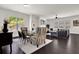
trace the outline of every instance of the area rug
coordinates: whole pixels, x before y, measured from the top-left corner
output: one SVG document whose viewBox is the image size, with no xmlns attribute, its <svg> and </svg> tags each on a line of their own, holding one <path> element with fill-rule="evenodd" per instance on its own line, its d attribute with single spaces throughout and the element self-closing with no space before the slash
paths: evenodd
<svg viewBox="0 0 79 59">
<path fill-rule="evenodd" d="M 41 45 L 40 44 L 38 48 L 36 45 L 33 45 L 29 43 L 23 44 L 19 44 L 19 48 L 26 54 L 30 54 L 34 52 L 47 45 L 53 41 L 53 40 L 46 39 L 46 43 Z"/>
</svg>

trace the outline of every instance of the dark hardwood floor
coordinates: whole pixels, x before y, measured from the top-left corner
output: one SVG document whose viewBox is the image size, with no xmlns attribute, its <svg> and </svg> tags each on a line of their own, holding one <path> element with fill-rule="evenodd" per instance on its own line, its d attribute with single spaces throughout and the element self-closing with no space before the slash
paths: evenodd
<svg viewBox="0 0 79 59">
<path fill-rule="evenodd" d="M 49 44 L 35 52 L 32 54 L 79 54 L 79 35 L 73 34 L 69 36 L 69 39 L 56 39 L 54 38 L 50 39 L 54 41 L 53 42 Z M 16 41 L 19 41 L 15 39 L 14 40 L 12 47 L 13 46 L 12 48 L 13 50 L 12 54 L 23 54 L 25 53 L 21 50 L 19 49 L 21 48 L 18 48 Z M 9 53 L 9 49 L 10 51 L 9 46 L 8 44 L 8 46 L 4 46 L 3 49 L 3 54 L 5 54 Z"/>
<path fill-rule="evenodd" d="M 19 40 L 17 39 L 13 39 L 12 50 L 12 54 L 24 54 L 24 52 L 18 47 L 17 40 L 19 43 Z M 2 49 L 3 52 L 1 53 L 6 54 L 10 54 L 10 45 L 6 45 L 8 46 L 3 46 Z"/>
</svg>

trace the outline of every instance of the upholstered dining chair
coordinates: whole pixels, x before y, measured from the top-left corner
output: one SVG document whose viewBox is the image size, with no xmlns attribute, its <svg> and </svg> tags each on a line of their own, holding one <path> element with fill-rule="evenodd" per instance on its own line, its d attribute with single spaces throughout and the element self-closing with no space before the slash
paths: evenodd
<svg viewBox="0 0 79 59">
<path fill-rule="evenodd" d="M 46 35 L 46 27 L 38 27 L 37 30 L 36 35 L 35 35 L 31 37 L 32 43 L 32 44 L 37 45 L 37 47 L 40 45 L 45 43 Z"/>
<path fill-rule="evenodd" d="M 20 31 L 18 31 L 19 38 L 22 38 L 22 35 Z"/>
<path fill-rule="evenodd" d="M 23 30 L 25 31 L 22 30 L 22 37 L 24 41 L 24 45 L 25 44 L 27 40 L 28 43 L 30 40 L 30 36 L 29 36 L 27 31 Z"/>
<path fill-rule="evenodd" d="M 23 40 L 22 33 L 21 31 L 18 31 L 19 38 L 20 40 L 20 42 L 21 44 Z"/>
<path fill-rule="evenodd" d="M 24 44 L 26 43 L 26 36 L 22 31 L 22 36 Z"/>
</svg>

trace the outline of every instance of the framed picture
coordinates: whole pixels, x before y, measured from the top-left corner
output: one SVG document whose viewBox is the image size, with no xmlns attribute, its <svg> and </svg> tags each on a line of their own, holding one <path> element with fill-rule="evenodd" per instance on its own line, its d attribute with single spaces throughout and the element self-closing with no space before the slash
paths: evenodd
<svg viewBox="0 0 79 59">
<path fill-rule="evenodd" d="M 73 20 L 73 26 L 79 26 L 79 20 Z"/>
<path fill-rule="evenodd" d="M 45 20 L 42 20 L 41 18 L 41 25 L 45 25 Z"/>
</svg>

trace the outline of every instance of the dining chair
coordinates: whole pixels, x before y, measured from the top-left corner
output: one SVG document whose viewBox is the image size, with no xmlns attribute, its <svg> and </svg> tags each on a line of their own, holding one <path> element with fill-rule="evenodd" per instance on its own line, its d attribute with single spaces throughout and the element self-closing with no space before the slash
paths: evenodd
<svg viewBox="0 0 79 59">
<path fill-rule="evenodd" d="M 18 31 L 19 38 L 22 38 L 22 35 L 20 31 Z"/>
<path fill-rule="evenodd" d="M 22 31 L 22 36 L 24 44 L 26 43 L 26 36 Z"/>
<path fill-rule="evenodd" d="M 46 28 L 44 27 L 38 27 L 36 33 L 37 34 L 31 37 L 32 43 L 32 44 L 37 45 L 37 47 L 40 45 L 45 43 L 46 35 Z"/>
<path fill-rule="evenodd" d="M 22 33 L 19 31 L 18 32 L 19 38 L 20 40 L 20 44 L 23 40 Z"/>
<path fill-rule="evenodd" d="M 25 45 L 26 41 L 31 43 L 30 37 L 31 37 L 28 33 L 27 31 L 22 31 L 22 35 L 24 42 Z"/>
</svg>

